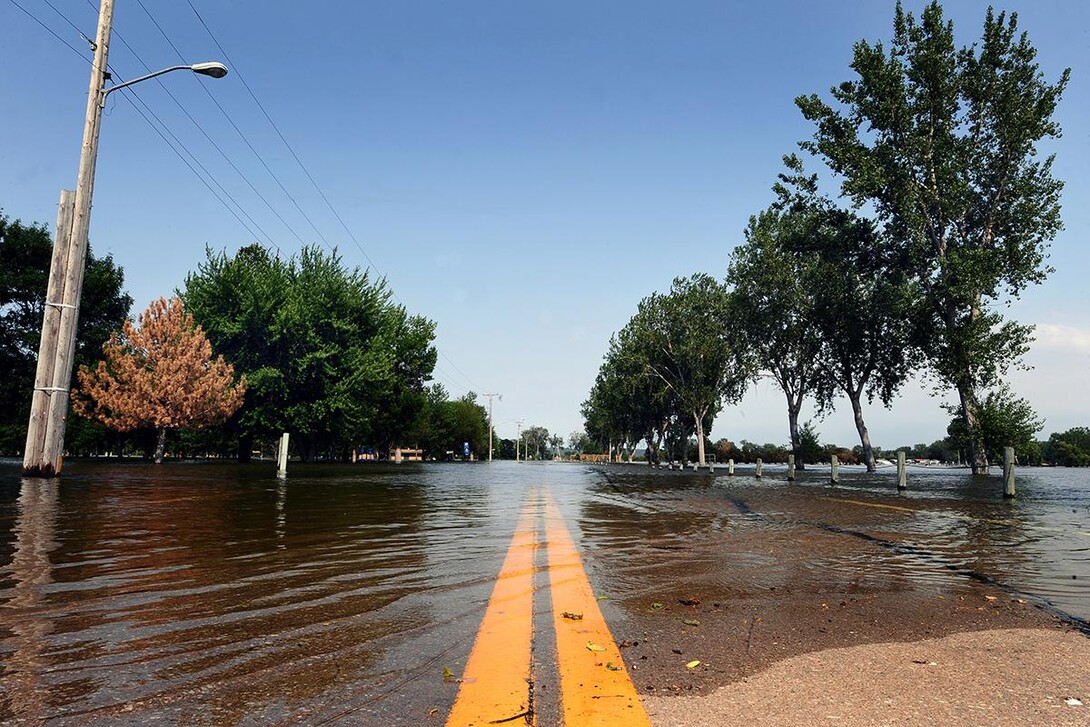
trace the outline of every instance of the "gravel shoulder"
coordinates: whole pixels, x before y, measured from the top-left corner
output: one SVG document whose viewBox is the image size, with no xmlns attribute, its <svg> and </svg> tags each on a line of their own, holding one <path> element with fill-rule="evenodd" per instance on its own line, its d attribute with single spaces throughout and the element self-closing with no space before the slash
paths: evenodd
<svg viewBox="0 0 1090 727">
<path fill-rule="evenodd" d="M 671 696 L 645 695 L 643 699 L 654 724 L 659 727 L 711 725 L 1047 725 L 1051 727 L 1090 726 L 1090 639 L 1076 630 L 1056 627 L 973 631 L 907 643 L 875 643 L 810 652 L 778 661 L 760 672 L 721 687 L 706 695 Z"/>
</svg>

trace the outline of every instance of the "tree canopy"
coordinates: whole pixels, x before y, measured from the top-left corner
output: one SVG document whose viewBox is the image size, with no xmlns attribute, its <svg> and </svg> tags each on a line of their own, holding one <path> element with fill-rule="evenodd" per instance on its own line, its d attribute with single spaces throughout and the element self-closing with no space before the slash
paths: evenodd
<svg viewBox="0 0 1090 727">
<path fill-rule="evenodd" d="M 213 358 L 211 345 L 177 298 L 167 301 L 160 297 L 141 314 L 138 326 L 126 320 L 121 334 L 115 334 L 103 348 L 105 359 L 93 367 L 81 366 L 78 372 L 78 387 L 71 392 L 75 412 L 96 419 L 112 429 L 126 432 L 147 425 L 159 431 L 154 461 L 160 462 L 163 456 L 167 431 L 180 428 L 199 428 L 223 421 L 241 407 L 246 386 L 245 377 L 235 382 L 234 369 L 220 357 Z"/>
<path fill-rule="evenodd" d="M 945 20 L 939 2 L 931 2 L 917 19 L 897 4 L 890 46 L 862 41 L 855 45 L 851 66 L 857 77 L 831 88 L 834 106 L 811 94 L 795 100 L 805 117 L 815 123 L 814 137 L 801 146 L 823 159 L 842 180 L 841 191 L 857 205 L 870 205 L 885 229 L 885 239 L 902 270 L 910 271 L 923 299 L 916 332 L 938 384 L 956 389 L 969 432 L 974 472 L 987 466 L 987 453 L 979 420 L 980 390 L 996 386 L 1007 368 L 1018 361 L 1029 345 L 1030 327 L 1005 318 L 998 308 L 1004 301 L 1043 281 L 1050 271 L 1045 262 L 1047 244 L 1061 228 L 1060 203 L 1061 182 L 1052 176 L 1053 157 L 1038 157 L 1038 143 L 1061 133 L 1052 115 L 1070 77 L 1067 69 L 1054 84 L 1043 78 L 1027 35 L 1018 31 L 1016 14 L 986 12 L 981 41 L 969 47 L 956 47 L 952 22 Z"/>
<path fill-rule="evenodd" d="M 816 264 L 816 258 L 791 245 L 790 241 L 805 235 L 806 214 L 777 204 L 750 218 L 745 234 L 745 242 L 734 249 L 726 280 L 731 286 L 740 345 L 753 356 L 755 365 L 775 382 L 786 397 L 791 447 L 801 467 L 805 464 L 800 452 L 799 414 L 806 397 L 814 394 L 821 371 L 821 336 L 812 319 L 814 302 L 810 285 L 816 276 L 810 269 Z"/>
<path fill-rule="evenodd" d="M 912 318 L 918 304 L 916 290 L 908 275 L 889 254 L 886 242 L 872 222 L 818 194 L 816 175 L 805 176 L 801 161 L 793 155 L 784 158 L 788 170 L 774 187 L 780 199 L 764 217 L 778 218 L 779 224 L 764 235 L 750 234 L 746 245 L 736 250 L 731 276 L 755 326 L 754 348 L 785 392 L 803 392 L 806 381 L 822 413 L 830 411 L 839 395 L 848 398 L 867 471 L 875 471 L 875 459 L 861 401 L 878 399 L 888 407 L 897 391 L 919 363 Z M 788 396 L 793 446 L 801 396 Z M 802 364 L 787 368 L 784 362 L 802 358 Z M 796 446 L 797 460 L 806 461 Z M 777 271 L 767 270 L 769 265 L 778 265 Z"/>
<path fill-rule="evenodd" d="M 187 278 L 181 297 L 216 349 L 248 379 L 246 402 L 230 423 L 239 438 L 239 453 L 245 460 L 255 440 L 272 439 L 283 431 L 290 431 L 305 459 L 325 455 L 342 459 L 353 445 L 368 443 L 384 448 L 399 442 L 427 402 L 426 386 L 435 364 L 434 323 L 392 303 L 384 281 L 372 281 L 367 271 L 346 268 L 336 253 L 327 254 L 317 247 L 308 247 L 287 261 L 274 257 L 257 244 L 240 249 L 234 257 L 208 251 L 206 260 Z"/>
<path fill-rule="evenodd" d="M 653 293 L 640 302 L 636 313 L 622 331 L 614 336 L 583 411 L 589 436 L 633 444 L 646 437 L 653 459 L 660 443 L 670 438 L 679 443 L 693 433 L 697 435 L 698 461 L 705 464 L 705 432 L 724 401 L 740 399 L 751 374 L 740 348 L 736 346 L 730 295 L 723 283 L 705 274 L 696 274 L 687 278 L 676 278 L 668 294 Z"/>
</svg>

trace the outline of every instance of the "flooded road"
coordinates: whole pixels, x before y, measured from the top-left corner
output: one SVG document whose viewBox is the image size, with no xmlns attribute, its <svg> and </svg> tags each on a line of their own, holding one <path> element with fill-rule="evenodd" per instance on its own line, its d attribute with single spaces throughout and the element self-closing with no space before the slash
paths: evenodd
<svg viewBox="0 0 1090 727">
<path fill-rule="evenodd" d="M 842 469 L 840 487 L 828 487 L 828 472 L 807 472 L 792 486 L 772 467 L 760 481 L 741 468 L 736 475 L 651 470 L 640 466 L 589 467 L 573 464 L 296 465 L 278 482 L 271 465 L 71 463 L 60 483 L 19 479 L 17 462 L 0 464 L 0 720 L 39 724 L 444 724 L 467 660 L 528 492 L 546 486 L 572 536 L 609 624 L 642 692 L 666 686 L 672 658 L 685 662 L 696 644 L 735 666 L 704 674 L 712 683 L 776 659 L 780 649 L 822 648 L 822 635 L 848 641 L 859 623 L 898 604 L 974 603 L 950 608 L 967 628 L 983 627 L 986 619 L 1057 619 L 1080 628 L 1090 616 L 1090 470 L 1020 470 L 1018 500 L 1003 502 L 998 478 L 974 482 L 964 471 L 910 471 L 910 491 L 898 497 L 893 472 L 871 476 Z M 550 673 L 542 668 L 540 725 L 548 724 Z M 798 612 L 813 604 L 813 632 Z M 535 614 L 551 609 L 547 600 L 536 599 Z M 1002 614 L 978 604 L 1003 604 Z"/>
</svg>

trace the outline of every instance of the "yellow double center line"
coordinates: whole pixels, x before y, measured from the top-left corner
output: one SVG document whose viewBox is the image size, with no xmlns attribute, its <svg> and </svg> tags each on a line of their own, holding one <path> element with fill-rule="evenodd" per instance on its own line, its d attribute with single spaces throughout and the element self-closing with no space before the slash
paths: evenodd
<svg viewBox="0 0 1090 727">
<path fill-rule="evenodd" d="M 497 724 L 537 724 L 531 706 L 534 578 L 536 549 L 545 547 L 563 717 L 565 727 L 588 727 L 592 725 L 624 725 L 632 727 L 651 726 L 593 593 L 571 534 L 549 492 L 533 492 L 528 495 L 463 675 L 458 695 L 447 720 L 448 727 L 463 727 Z"/>
</svg>

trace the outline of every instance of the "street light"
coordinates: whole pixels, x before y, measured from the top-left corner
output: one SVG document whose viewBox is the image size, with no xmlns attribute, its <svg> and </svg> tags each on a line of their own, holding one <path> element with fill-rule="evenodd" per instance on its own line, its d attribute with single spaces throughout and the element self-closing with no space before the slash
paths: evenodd
<svg viewBox="0 0 1090 727">
<path fill-rule="evenodd" d="M 220 63 L 210 62 L 169 67 L 104 89 L 114 0 L 101 0 L 101 4 L 76 191 L 62 190 L 44 312 L 41 338 L 23 466 L 24 476 L 54 477 L 60 473 L 79 310 L 86 258 L 90 214 L 100 125 L 106 96 L 116 90 L 176 70 L 186 70 L 220 79 L 227 74 L 227 67 Z"/>
<path fill-rule="evenodd" d="M 200 75 L 205 75 L 217 79 L 225 77 L 228 73 L 228 69 L 224 64 L 217 62 L 204 62 L 190 65 L 178 65 L 162 69 L 128 81 L 105 88 L 101 94 L 100 106 L 104 106 L 106 98 L 112 92 L 161 75 L 178 70 L 189 70 Z"/>
</svg>

